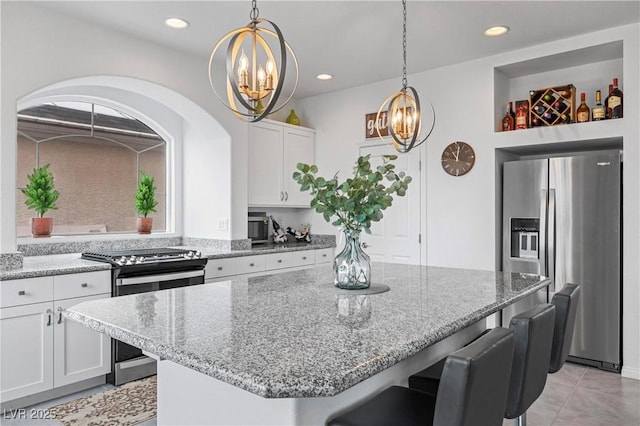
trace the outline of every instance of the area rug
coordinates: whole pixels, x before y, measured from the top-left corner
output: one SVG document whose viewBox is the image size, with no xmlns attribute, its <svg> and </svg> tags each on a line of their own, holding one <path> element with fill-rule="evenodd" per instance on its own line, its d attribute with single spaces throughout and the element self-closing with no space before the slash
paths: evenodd
<svg viewBox="0 0 640 426">
<path fill-rule="evenodd" d="M 112 389 L 55 406 L 51 410 L 59 422 L 66 426 L 133 426 L 157 416 L 157 388 L 156 375 L 138 381 L 130 382 Z"/>
</svg>

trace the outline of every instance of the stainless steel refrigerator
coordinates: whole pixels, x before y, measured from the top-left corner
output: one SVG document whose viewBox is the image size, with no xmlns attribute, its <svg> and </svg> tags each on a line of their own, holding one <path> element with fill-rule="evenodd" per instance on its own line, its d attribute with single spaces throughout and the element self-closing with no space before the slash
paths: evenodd
<svg viewBox="0 0 640 426">
<path fill-rule="evenodd" d="M 621 155 L 620 151 L 598 151 L 570 156 L 505 162 L 503 170 L 503 270 L 511 272 L 525 272 L 536 273 L 550 277 L 553 281 L 547 292 L 547 301 L 567 283 L 580 284 L 581 290 L 572 345 L 569 360 L 608 370 L 621 371 Z M 507 322 L 516 312 L 504 311 L 503 324 Z"/>
</svg>

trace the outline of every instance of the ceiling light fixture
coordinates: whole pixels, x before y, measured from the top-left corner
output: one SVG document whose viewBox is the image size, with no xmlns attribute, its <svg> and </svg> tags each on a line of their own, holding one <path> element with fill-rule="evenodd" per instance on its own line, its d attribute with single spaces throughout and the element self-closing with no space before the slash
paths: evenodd
<svg viewBox="0 0 640 426">
<path fill-rule="evenodd" d="M 257 122 L 285 106 L 293 96 L 298 82 L 298 62 L 292 49 L 286 41 L 277 25 L 267 19 L 258 19 L 259 11 L 256 5 L 256 0 L 252 0 L 251 21 L 247 26 L 233 30 L 220 39 L 213 48 L 209 62 L 209 78 L 211 86 L 217 97 L 242 121 Z M 225 60 L 227 73 L 216 80 L 213 70 L 214 59 L 221 46 L 227 42 Z M 287 73 L 287 65 L 296 73 L 286 83 L 292 88 L 291 93 L 282 103 L 278 104 L 285 85 L 285 77 L 293 73 Z M 216 90 L 216 86 L 220 88 L 225 86 L 227 96 L 225 101 L 220 95 L 221 90 Z M 271 28 L 259 25 L 268 24 Z"/>
<path fill-rule="evenodd" d="M 506 34 L 509 30 L 509 27 L 505 26 L 495 26 L 487 28 L 484 32 L 484 35 L 488 37 L 493 37 L 502 35 Z"/>
<path fill-rule="evenodd" d="M 402 89 L 388 97 L 382 104 L 378 111 L 376 119 L 376 123 L 381 123 L 384 121 L 382 116 L 385 110 L 387 114 L 388 132 L 392 137 L 394 147 L 398 152 L 405 153 L 425 142 L 432 132 L 435 124 L 435 111 L 431 102 L 427 100 L 431 107 L 433 114 L 433 118 L 431 127 L 427 134 L 423 137 L 421 132 L 423 124 L 419 93 L 407 83 L 407 57 L 406 48 L 407 44 L 406 35 L 406 0 L 402 0 L 403 8 L 403 68 Z M 384 140 L 379 127 L 376 125 L 377 132 L 379 137 Z"/>
<path fill-rule="evenodd" d="M 168 27 L 176 29 L 185 29 L 189 27 L 189 22 L 181 18 L 166 18 L 165 23 Z"/>
<path fill-rule="evenodd" d="M 325 73 L 320 73 L 322 74 L 319 74 L 315 77 L 319 80 L 329 80 L 333 78 L 333 75 Z"/>
</svg>

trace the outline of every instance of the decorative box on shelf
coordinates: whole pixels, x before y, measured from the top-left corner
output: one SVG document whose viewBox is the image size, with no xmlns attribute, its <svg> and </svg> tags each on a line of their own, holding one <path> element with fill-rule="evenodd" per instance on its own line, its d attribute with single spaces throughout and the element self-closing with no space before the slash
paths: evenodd
<svg viewBox="0 0 640 426">
<path fill-rule="evenodd" d="M 529 127 L 548 126 L 575 122 L 575 87 L 571 84 L 529 91 Z"/>
</svg>

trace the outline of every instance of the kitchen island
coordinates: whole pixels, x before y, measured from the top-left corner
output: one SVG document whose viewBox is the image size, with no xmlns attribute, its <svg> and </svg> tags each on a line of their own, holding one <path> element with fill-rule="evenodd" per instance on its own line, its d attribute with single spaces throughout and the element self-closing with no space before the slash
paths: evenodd
<svg viewBox="0 0 640 426">
<path fill-rule="evenodd" d="M 158 364 L 158 424 L 322 424 L 335 413 L 392 384 L 405 384 L 408 376 L 469 341 L 483 330 L 486 317 L 519 300 L 533 295 L 550 284 L 547 278 L 529 274 L 507 274 L 482 271 L 378 263 L 373 266 L 373 288 L 389 287 L 388 291 L 376 294 L 335 289 L 330 265 L 310 269 L 251 278 L 240 278 L 210 284 L 87 302 L 69 308 L 64 315 L 91 328 L 138 347 L 160 360 Z"/>
</svg>

